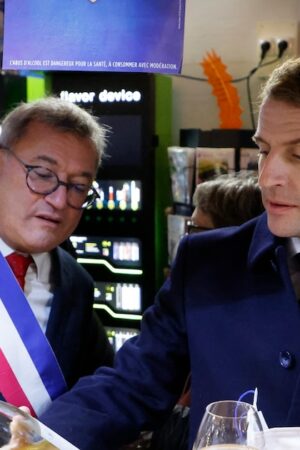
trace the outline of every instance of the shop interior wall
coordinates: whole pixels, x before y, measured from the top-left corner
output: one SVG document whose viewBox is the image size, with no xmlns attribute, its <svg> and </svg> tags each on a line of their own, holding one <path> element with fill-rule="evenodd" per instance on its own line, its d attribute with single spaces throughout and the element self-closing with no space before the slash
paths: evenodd
<svg viewBox="0 0 300 450">
<path fill-rule="evenodd" d="M 262 23 L 295 22 L 300 22 L 300 0 L 186 0 L 186 13 L 184 51 L 182 74 L 197 77 L 205 77 L 202 68 L 199 63 L 205 57 L 207 52 L 214 50 L 222 59 L 232 77 L 237 78 L 244 76 L 257 64 L 259 56 L 258 45 L 258 25 Z M 173 145 L 179 145 L 179 129 L 184 128 L 200 128 L 206 130 L 219 127 L 219 112 L 216 100 L 208 83 L 186 79 L 179 76 L 173 76 Z M 242 82 L 234 85 L 238 88 L 242 110 L 243 128 L 251 128 L 251 122 L 247 100 L 246 82 Z M 271 65 L 255 75 L 251 81 L 251 88 L 253 103 L 257 103 L 257 93 L 265 78 L 275 65 Z"/>
</svg>

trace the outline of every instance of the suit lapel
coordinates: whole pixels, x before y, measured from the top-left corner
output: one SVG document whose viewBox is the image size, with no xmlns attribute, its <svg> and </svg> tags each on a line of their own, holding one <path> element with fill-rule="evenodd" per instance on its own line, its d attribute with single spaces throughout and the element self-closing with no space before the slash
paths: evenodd
<svg viewBox="0 0 300 450">
<path fill-rule="evenodd" d="M 46 331 L 46 335 L 55 353 L 59 360 L 60 350 L 62 350 L 65 331 L 68 320 L 70 308 L 70 304 L 72 301 L 72 283 L 70 271 L 68 270 L 64 251 L 58 247 L 51 253 L 52 263 L 51 277 L 53 286 L 54 285 L 52 306 Z"/>
</svg>

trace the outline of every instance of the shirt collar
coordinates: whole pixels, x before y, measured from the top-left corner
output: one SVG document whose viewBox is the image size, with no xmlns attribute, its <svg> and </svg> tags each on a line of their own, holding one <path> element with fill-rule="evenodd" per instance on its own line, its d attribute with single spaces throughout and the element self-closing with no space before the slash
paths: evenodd
<svg viewBox="0 0 300 450">
<path fill-rule="evenodd" d="M 300 253 L 300 238 L 298 237 L 292 237 L 288 239 L 287 244 L 287 248 L 288 256 L 291 257 L 295 256 L 296 254 Z"/>
<path fill-rule="evenodd" d="M 39 253 L 31 254 L 32 257 L 35 263 L 37 270 L 37 277 L 40 282 L 49 282 L 50 277 L 51 261 L 51 257 L 49 252 L 42 252 L 44 253 Z M 5 257 L 14 252 L 15 250 L 9 246 L 0 238 L 0 251 L 4 257 Z"/>
<path fill-rule="evenodd" d="M 0 250 L 3 256 L 5 257 L 14 252 L 14 250 L 10 247 L 0 238 Z"/>
</svg>

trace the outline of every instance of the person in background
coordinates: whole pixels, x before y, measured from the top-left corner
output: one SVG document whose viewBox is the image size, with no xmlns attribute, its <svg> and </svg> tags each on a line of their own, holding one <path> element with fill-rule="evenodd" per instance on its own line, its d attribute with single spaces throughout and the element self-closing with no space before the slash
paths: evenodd
<svg viewBox="0 0 300 450">
<path fill-rule="evenodd" d="M 252 171 L 242 171 L 237 173 L 221 175 L 213 179 L 198 184 L 193 195 L 193 203 L 195 208 L 191 217 L 191 221 L 188 224 L 188 231 L 191 232 L 203 231 L 214 228 L 239 225 L 261 214 L 264 210 L 259 186 L 257 173 Z"/>
<path fill-rule="evenodd" d="M 296 256 L 300 249 L 300 58 L 287 61 L 273 72 L 264 87 L 254 139 L 259 149 L 258 164 L 259 180 L 265 212 L 238 227 L 226 227 L 182 237 L 170 276 L 159 291 L 153 304 L 144 314 L 139 335 L 127 341 L 117 353 L 114 368 L 100 368 L 93 375 L 80 379 L 72 389 L 55 400 L 46 412 L 39 419 L 82 450 L 109 450 L 116 449 L 138 437 L 140 430 L 154 430 L 168 417 L 179 397 L 187 375 L 191 372 L 191 398 L 189 444 L 191 448 L 206 406 L 213 401 L 243 398 L 252 404 L 253 398 L 248 392 L 258 392 L 257 403 L 269 427 L 300 427 L 300 307 L 292 265 L 296 269 L 295 274 L 300 273 Z"/>
<path fill-rule="evenodd" d="M 194 210 L 190 218 L 186 220 L 185 228 L 184 232 L 177 241 L 172 241 L 172 261 L 176 253 L 180 240 L 185 233 L 191 233 L 210 230 L 216 228 L 239 225 L 262 213 L 264 210 L 256 171 L 241 171 L 233 173 L 220 175 L 206 181 L 202 182 L 197 185 L 193 195 L 193 200 Z M 170 268 L 165 270 L 166 276 L 169 274 Z"/>
<path fill-rule="evenodd" d="M 3 118 L 0 139 L 0 197 L 1 209 L 0 232 L 0 252 L 7 259 L 24 291 L 24 295 L 16 283 L 11 285 L 8 302 L 4 309 L 1 301 L 0 350 L 0 386 L 1 398 L 18 406 L 28 406 L 33 414 L 40 414 L 55 397 L 71 387 L 80 377 L 91 373 L 99 366 L 113 364 L 114 354 L 103 327 L 93 310 L 94 288 L 91 277 L 59 244 L 67 240 L 77 226 L 84 210 L 97 196 L 93 183 L 105 146 L 105 129 L 89 114 L 74 104 L 52 97 L 20 104 Z M 0 270 L 1 285 L 6 283 L 6 263 L 4 258 Z M 26 258 L 26 266 L 22 275 L 16 271 Z M 22 340 L 13 340 L 16 329 Z M 14 371 L 16 382 L 12 379 L 10 368 Z M 7 387 L 8 380 L 12 380 L 11 388 Z M 9 342 L 13 350 L 9 352 Z"/>
</svg>

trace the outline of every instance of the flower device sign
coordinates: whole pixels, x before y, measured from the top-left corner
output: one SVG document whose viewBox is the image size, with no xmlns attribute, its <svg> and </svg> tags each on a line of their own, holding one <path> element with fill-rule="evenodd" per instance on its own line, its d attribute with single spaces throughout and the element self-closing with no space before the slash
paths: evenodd
<svg viewBox="0 0 300 450">
<path fill-rule="evenodd" d="M 184 28 L 185 0 L 46 0 L 6 0 L 4 16 L 3 70 L 45 70 L 151 72 L 175 74 L 180 72 L 182 63 Z"/>
</svg>

